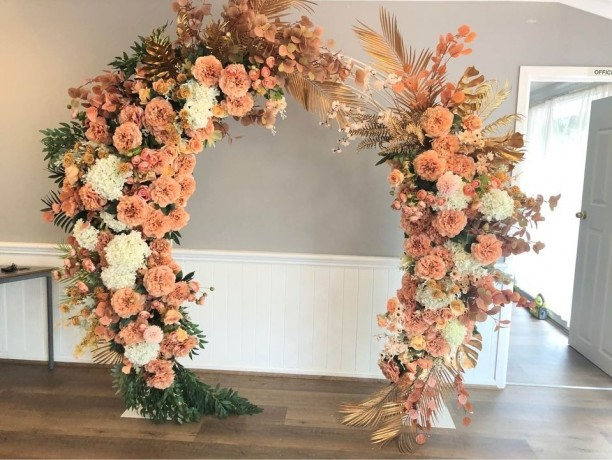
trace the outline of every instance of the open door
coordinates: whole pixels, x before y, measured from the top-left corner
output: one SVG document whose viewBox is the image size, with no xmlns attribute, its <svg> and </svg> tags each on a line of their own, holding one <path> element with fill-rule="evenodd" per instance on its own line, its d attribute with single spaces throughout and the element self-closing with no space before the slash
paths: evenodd
<svg viewBox="0 0 612 460">
<path fill-rule="evenodd" d="M 569 339 L 569 344 L 593 363 L 612 376 L 612 97 L 592 102 L 582 204 L 582 209 L 575 215 L 581 219 L 578 241 L 578 248 Z M 562 232 L 561 228 L 556 230 Z"/>
</svg>

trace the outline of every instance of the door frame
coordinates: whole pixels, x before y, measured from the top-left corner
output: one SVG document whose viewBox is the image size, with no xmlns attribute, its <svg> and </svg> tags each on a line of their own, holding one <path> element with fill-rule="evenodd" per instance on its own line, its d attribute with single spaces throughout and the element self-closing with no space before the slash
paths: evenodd
<svg viewBox="0 0 612 460">
<path fill-rule="evenodd" d="M 516 110 L 521 116 L 515 123 L 515 131 L 525 134 L 528 124 L 528 115 L 530 100 L 531 82 L 557 82 L 612 83 L 612 67 L 601 66 L 597 67 L 571 66 L 520 66 Z M 496 373 L 499 378 L 497 382 L 499 388 L 505 388 L 509 353 L 510 334 L 508 329 L 500 331 L 498 343 Z M 508 311 L 504 313 L 504 319 L 511 319 L 512 309 L 508 307 Z M 511 258 L 508 262 L 509 272 L 513 276 Z"/>
</svg>

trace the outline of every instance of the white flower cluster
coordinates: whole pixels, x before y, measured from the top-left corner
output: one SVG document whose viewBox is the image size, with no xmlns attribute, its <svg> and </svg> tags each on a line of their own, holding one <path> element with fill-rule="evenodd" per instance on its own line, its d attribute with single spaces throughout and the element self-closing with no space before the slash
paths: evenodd
<svg viewBox="0 0 612 460">
<path fill-rule="evenodd" d="M 472 275 L 477 277 L 484 276 L 486 272 L 481 263 L 476 260 L 471 254 L 465 251 L 462 245 L 447 240 L 445 246 L 451 253 L 455 269 L 458 274 L 462 276 Z"/>
<path fill-rule="evenodd" d="M 150 249 L 138 231 L 133 231 L 128 234 L 116 235 L 105 248 L 107 264 L 109 265 L 102 270 L 101 278 L 105 286 L 110 289 L 118 289 L 130 287 L 134 286 L 137 270 L 146 267 L 146 259 L 151 253 Z"/>
<path fill-rule="evenodd" d="M 146 365 L 151 361 L 157 358 L 159 354 L 160 346 L 158 343 L 153 343 L 143 342 L 141 343 L 131 344 L 126 346 L 124 355 L 134 366 L 139 367 Z"/>
<path fill-rule="evenodd" d="M 458 346 L 462 344 L 467 332 L 467 328 L 465 326 L 455 319 L 453 319 L 447 323 L 443 331 L 443 335 L 444 339 L 448 342 L 452 350 L 456 350 Z"/>
<path fill-rule="evenodd" d="M 106 226 L 115 232 L 120 232 L 128 230 L 131 227 L 119 221 L 111 214 L 103 211 L 104 212 L 100 212 L 100 216 Z"/>
<path fill-rule="evenodd" d="M 442 291 L 442 290 L 433 288 L 428 282 L 424 282 L 418 286 L 415 298 L 421 305 L 427 309 L 434 310 L 440 309 L 448 306 L 452 301 L 456 299 L 456 295 L 451 293 Z"/>
<path fill-rule="evenodd" d="M 442 205 L 433 207 L 433 209 L 437 211 L 442 210 L 461 210 L 466 209 L 472 198 L 464 194 L 463 190 L 459 190 L 448 197 L 444 197 L 446 202 Z"/>
<path fill-rule="evenodd" d="M 388 359 L 402 354 L 408 351 L 408 344 L 403 342 L 403 334 L 401 339 L 396 336 L 390 337 L 385 344 L 384 348 L 381 352 L 381 356 Z"/>
<path fill-rule="evenodd" d="M 220 94 L 217 87 L 208 87 L 201 85 L 193 79 L 186 83 L 182 86 L 189 88 L 190 96 L 186 101 L 184 108 L 188 114 L 187 121 L 193 130 L 206 127 L 211 117 L 213 116 L 212 109 L 217 103 L 216 97 Z"/>
<path fill-rule="evenodd" d="M 85 182 L 91 185 L 95 192 L 107 200 L 117 200 L 123 195 L 122 191 L 126 178 L 130 176 L 132 172 L 121 173 L 119 167 L 122 160 L 117 156 L 111 154 L 104 158 L 98 159 L 94 165 L 90 169 L 85 176 Z"/>
<path fill-rule="evenodd" d="M 487 221 L 496 220 L 500 221 L 508 218 L 512 216 L 514 212 L 514 201 L 505 190 L 493 189 L 483 195 L 481 199 L 482 206 L 481 204 L 480 210 Z"/>
<path fill-rule="evenodd" d="M 78 219 L 73 228 L 73 235 L 77 241 L 79 245 L 83 248 L 91 251 L 95 250 L 99 232 L 97 229 L 90 225 L 85 223 L 82 219 Z"/>
</svg>

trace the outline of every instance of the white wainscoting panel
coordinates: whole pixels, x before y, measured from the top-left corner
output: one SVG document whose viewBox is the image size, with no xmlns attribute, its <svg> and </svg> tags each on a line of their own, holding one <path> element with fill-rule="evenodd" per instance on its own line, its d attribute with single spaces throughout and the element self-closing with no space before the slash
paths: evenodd
<svg viewBox="0 0 612 460">
<path fill-rule="evenodd" d="M 396 258 L 208 251 L 175 249 L 174 256 L 186 272 L 195 271 L 196 277 L 203 285 L 215 287 L 204 306 L 191 305 L 190 312 L 192 319 L 200 325 L 210 343 L 195 358 L 184 362 L 188 367 L 200 369 L 233 370 L 336 376 L 382 378 L 376 362 L 383 343 L 376 321 L 376 314 L 385 310 L 387 300 L 400 286 L 401 275 Z M 0 285 L 0 358 L 46 360 L 45 304 L 43 279 Z M 468 372 L 467 380 L 470 384 L 504 387 L 507 352 L 507 332 L 493 333 L 493 320 L 479 326 L 485 341 L 478 367 Z M 0 265 L 8 264 L 53 266 L 59 263 L 52 244 L 0 243 Z M 80 338 L 78 329 L 61 327 L 60 314 L 56 308 L 54 333 L 56 360 L 61 362 L 88 361 L 88 356 L 77 358 L 73 355 L 73 348 Z M 54 300 L 58 304 L 59 288 L 54 287 Z"/>
</svg>

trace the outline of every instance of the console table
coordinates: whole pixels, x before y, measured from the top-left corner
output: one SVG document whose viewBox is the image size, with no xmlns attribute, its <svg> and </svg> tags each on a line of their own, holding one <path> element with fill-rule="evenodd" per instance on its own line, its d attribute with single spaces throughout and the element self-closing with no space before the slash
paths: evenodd
<svg viewBox="0 0 612 460">
<path fill-rule="evenodd" d="M 47 267 L 29 267 L 27 268 L 19 268 L 17 271 L 9 273 L 0 272 L 0 284 L 15 282 L 38 278 L 45 278 L 47 315 L 47 328 L 48 338 L 47 342 L 48 348 L 48 367 L 51 371 L 54 367 L 53 327 L 53 311 L 52 288 L 52 274 L 55 268 Z"/>
</svg>

